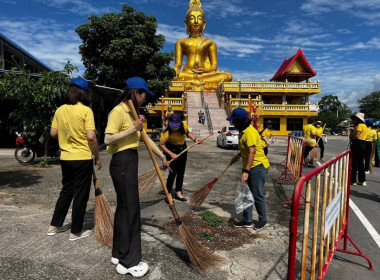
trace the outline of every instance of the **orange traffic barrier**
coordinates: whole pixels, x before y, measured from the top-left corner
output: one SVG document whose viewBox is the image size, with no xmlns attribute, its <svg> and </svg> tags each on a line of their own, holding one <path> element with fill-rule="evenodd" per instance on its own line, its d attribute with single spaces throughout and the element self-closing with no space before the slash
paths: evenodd
<svg viewBox="0 0 380 280">
<path fill-rule="evenodd" d="M 288 279 L 323 279 L 336 251 L 347 253 L 363 257 L 368 261 L 369 269 L 373 269 L 372 262 L 360 249 L 348 234 L 348 222 L 350 191 L 350 185 L 352 158 L 351 150 L 347 150 L 319 167 L 311 171 L 299 179 L 293 194 L 291 214 L 289 231 L 290 235 L 288 263 Z M 306 197 L 303 211 L 299 211 L 301 194 L 305 188 L 306 193 Z M 347 242 L 350 241 L 357 251 L 351 251 L 347 249 Z M 338 248 L 339 243 L 343 240 L 343 249 Z M 311 202 L 313 202 L 314 207 L 312 208 Z M 303 219 L 303 226 L 301 223 Z"/>
</svg>

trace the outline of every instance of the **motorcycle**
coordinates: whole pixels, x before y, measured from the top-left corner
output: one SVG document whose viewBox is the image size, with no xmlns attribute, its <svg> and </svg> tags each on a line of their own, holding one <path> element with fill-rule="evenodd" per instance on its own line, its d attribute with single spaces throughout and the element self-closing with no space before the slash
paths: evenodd
<svg viewBox="0 0 380 280">
<path fill-rule="evenodd" d="M 43 136 L 41 136 L 37 141 L 37 139 L 29 141 L 26 140 L 26 136 L 24 139 L 21 133 L 16 132 L 17 137 L 16 140 L 16 145 L 15 156 L 16 160 L 22 163 L 31 163 L 36 157 L 40 157 L 44 155 Z M 58 143 L 56 139 L 50 139 L 49 143 L 50 142 L 57 142 L 55 143 L 51 143 L 48 147 L 48 156 L 53 158 L 55 157 L 59 158 L 60 152 Z"/>
</svg>

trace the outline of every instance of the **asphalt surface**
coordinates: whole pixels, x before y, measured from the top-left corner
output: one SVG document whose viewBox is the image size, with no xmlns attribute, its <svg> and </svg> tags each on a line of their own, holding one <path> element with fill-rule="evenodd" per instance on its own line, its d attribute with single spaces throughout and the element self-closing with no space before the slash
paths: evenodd
<svg viewBox="0 0 380 280">
<path fill-rule="evenodd" d="M 111 249 L 99 244 L 94 235 L 72 243 L 68 239 L 68 231 L 49 238 L 46 233 L 61 186 L 61 173 L 59 163 L 48 169 L 37 169 L 30 166 L 21 165 L 14 159 L 12 150 L 0 150 L 0 279 L 132 279 L 131 276 L 118 275 L 110 261 Z M 142 217 L 142 240 L 143 260 L 149 264 L 150 272 L 141 279 L 286 279 L 287 267 L 289 207 L 281 208 L 284 197 L 279 196 L 271 181 L 281 173 L 274 166 L 285 158 L 286 142 L 284 138 L 270 147 L 269 158 L 272 165 L 266 184 L 268 215 L 270 226 L 258 233 L 251 229 L 252 242 L 230 251 L 220 251 L 216 252 L 229 260 L 218 269 L 202 274 L 197 274 L 190 265 L 182 242 L 176 241 L 161 231 L 160 224 L 172 220 L 171 213 L 164 200 L 158 179 L 154 185 L 141 199 Z M 373 261 L 375 270 L 370 272 L 362 258 L 340 253 L 333 260 L 325 279 L 380 279 L 377 267 L 380 249 L 354 214 L 350 212 L 350 234 L 360 247 Z M 213 139 L 192 149 L 189 153 L 184 185 L 184 196 L 189 197 L 191 193 L 208 183 L 221 172 L 237 151 L 233 150 L 217 148 L 215 144 L 217 140 Z M 221 216 L 233 219 L 241 218 L 235 212 L 235 190 L 239 183 L 242 162 L 238 162 L 230 168 L 213 189 L 200 211 L 209 209 Z M 352 188 L 352 198 L 376 229 L 380 231 L 377 212 L 379 197 L 380 168 L 376 173 L 367 177 L 368 188 Z M 101 155 L 104 168 L 97 173 L 104 193 L 112 208 L 116 207 L 116 200 L 108 168 L 111 156 L 102 150 Z M 345 138 L 333 137 L 326 146 L 326 160 L 344 150 Z M 151 170 L 153 166 L 144 146 L 140 148 L 139 174 Z M 85 229 L 93 229 L 94 200 L 92 191 L 85 219 Z M 176 202 L 176 208 L 181 217 L 186 211 L 194 211 L 188 203 Z M 283 185 L 286 198 L 291 197 L 292 186 Z M 70 224 L 70 211 L 64 224 Z M 253 219 L 258 219 L 255 211 Z"/>
</svg>

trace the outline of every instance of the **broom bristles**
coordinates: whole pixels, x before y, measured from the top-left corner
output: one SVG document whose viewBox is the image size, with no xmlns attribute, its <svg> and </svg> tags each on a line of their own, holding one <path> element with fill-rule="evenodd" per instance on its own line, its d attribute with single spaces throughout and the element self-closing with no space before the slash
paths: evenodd
<svg viewBox="0 0 380 280">
<path fill-rule="evenodd" d="M 184 244 L 188 255 L 192 264 L 197 271 L 205 271 L 217 267 L 227 260 L 220 256 L 213 254 L 197 240 L 191 232 L 186 228 L 184 224 L 179 226 L 179 232 Z"/>
<path fill-rule="evenodd" d="M 158 176 L 156 171 L 157 170 L 153 169 L 149 171 L 145 173 L 144 173 L 138 177 L 139 187 L 139 197 L 142 197 L 152 186 L 155 182 Z"/>
<path fill-rule="evenodd" d="M 100 194 L 95 197 L 95 212 L 94 216 L 95 222 L 95 235 L 98 241 L 107 246 L 112 248 L 113 240 L 114 216 L 114 214 L 105 197 L 103 194 Z"/>
<path fill-rule="evenodd" d="M 309 153 L 305 160 L 305 164 L 307 164 L 311 162 L 312 161 L 317 161 L 319 158 L 319 149 L 318 147 L 314 147 Z"/>
<path fill-rule="evenodd" d="M 209 186 L 209 184 L 207 184 L 192 194 L 190 198 L 190 203 L 193 207 L 198 208 L 201 206 L 207 197 L 211 190 L 211 189 Z"/>
</svg>

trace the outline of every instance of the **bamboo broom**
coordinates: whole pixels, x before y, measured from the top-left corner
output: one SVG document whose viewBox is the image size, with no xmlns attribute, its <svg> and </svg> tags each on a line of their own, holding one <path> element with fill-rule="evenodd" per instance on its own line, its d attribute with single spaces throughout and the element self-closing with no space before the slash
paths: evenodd
<svg viewBox="0 0 380 280">
<path fill-rule="evenodd" d="M 204 186 L 191 195 L 190 199 L 190 203 L 193 207 L 198 208 L 200 207 L 207 197 L 214 185 L 219 179 L 227 170 L 230 166 L 236 162 L 240 157 L 241 156 L 237 157 L 234 157 L 230 162 L 219 175 L 219 176 L 215 178 L 209 183 Z"/>
<path fill-rule="evenodd" d="M 148 137 L 143 129 L 141 134 L 144 142 L 146 146 L 156 170 L 167 199 L 169 202 L 169 207 L 172 213 L 179 230 L 182 239 L 191 262 L 195 269 L 199 271 L 205 271 L 211 268 L 215 268 L 220 264 L 226 260 L 219 256 L 213 254 L 206 248 L 199 243 L 191 232 L 187 229 L 182 221 L 179 216 L 177 212 L 172 199 L 168 192 L 167 188 L 162 175 L 161 170 L 157 162 L 149 143 Z M 138 120 L 138 117 L 132 102 L 133 101 L 129 100 L 128 104 L 131 111 L 135 120 Z"/>
<path fill-rule="evenodd" d="M 94 215 L 95 225 L 95 235 L 98 241 L 107 246 L 112 248 L 113 240 L 114 217 L 114 213 L 101 190 L 99 182 L 96 176 L 95 168 L 93 166 L 93 181 L 95 189 L 95 211 Z"/>
<path fill-rule="evenodd" d="M 151 170 L 146 172 L 142 174 L 138 177 L 139 187 L 139 194 L 140 198 L 144 194 L 152 187 L 156 180 L 158 176 L 155 168 Z M 188 147 L 178 154 L 178 157 L 185 153 L 186 152 L 190 149 L 198 145 L 199 145 L 199 143 L 195 143 Z M 202 141 L 204 141 L 213 135 L 215 133 L 212 133 L 202 139 Z M 175 160 L 176 159 L 170 159 L 169 164 Z"/>
</svg>

